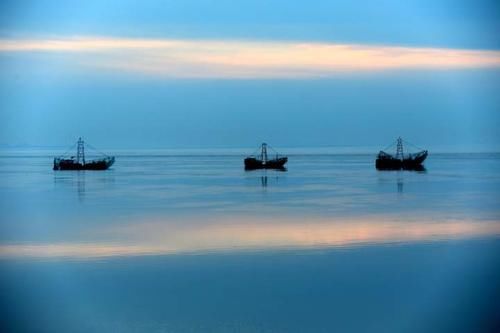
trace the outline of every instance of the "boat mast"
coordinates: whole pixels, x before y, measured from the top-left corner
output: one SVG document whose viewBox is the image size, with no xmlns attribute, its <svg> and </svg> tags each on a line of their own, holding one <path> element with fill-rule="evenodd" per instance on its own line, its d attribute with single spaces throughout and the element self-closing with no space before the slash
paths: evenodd
<svg viewBox="0 0 500 333">
<path fill-rule="evenodd" d="M 261 160 L 262 160 L 264 164 L 266 164 L 268 159 L 267 150 L 267 145 L 266 143 L 262 143 L 261 150 Z"/>
<path fill-rule="evenodd" d="M 401 137 L 398 137 L 397 142 L 397 147 L 396 158 L 400 158 L 398 159 L 402 160 L 404 159 L 403 150 L 403 143 Z"/>
<path fill-rule="evenodd" d="M 84 144 L 84 142 L 81 137 L 80 137 L 78 141 L 77 148 L 77 163 L 85 164 Z"/>
</svg>

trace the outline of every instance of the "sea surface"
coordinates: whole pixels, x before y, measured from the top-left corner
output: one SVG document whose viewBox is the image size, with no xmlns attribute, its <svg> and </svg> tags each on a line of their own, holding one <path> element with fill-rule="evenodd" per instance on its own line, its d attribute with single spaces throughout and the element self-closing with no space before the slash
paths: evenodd
<svg viewBox="0 0 500 333">
<path fill-rule="evenodd" d="M 41 150 L 0 150 L 0 324 L 3 332 L 490 332 L 500 331 L 500 153 L 430 153 L 423 172 L 374 170 L 374 154 L 353 154 L 323 150 L 283 150 L 290 157 L 286 171 L 244 171 L 242 162 L 247 149 L 115 151 L 116 164 L 108 171 L 52 171 L 52 157 L 60 152 Z"/>
</svg>

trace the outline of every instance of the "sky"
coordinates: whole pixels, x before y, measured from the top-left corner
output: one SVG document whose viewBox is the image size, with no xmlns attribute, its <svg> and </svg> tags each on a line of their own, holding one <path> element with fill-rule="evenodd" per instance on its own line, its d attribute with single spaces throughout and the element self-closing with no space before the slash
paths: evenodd
<svg viewBox="0 0 500 333">
<path fill-rule="evenodd" d="M 399 136 L 426 148 L 459 151 L 500 151 L 500 6 L 494 1 L 335 1 L 219 1 L 199 0 L 177 1 L 85 1 L 71 3 L 40 1 L 1 1 L 0 6 L 0 147 L 70 146 L 80 135 L 97 147 L 118 149 L 204 148 L 217 147 L 254 147 L 265 140 L 275 147 L 386 146 Z"/>
</svg>

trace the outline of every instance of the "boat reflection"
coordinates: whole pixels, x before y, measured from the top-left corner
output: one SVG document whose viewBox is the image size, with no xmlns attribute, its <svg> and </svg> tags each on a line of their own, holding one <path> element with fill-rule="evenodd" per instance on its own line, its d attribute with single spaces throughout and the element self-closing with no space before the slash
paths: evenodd
<svg viewBox="0 0 500 333">
<path fill-rule="evenodd" d="M 397 192 L 401 194 L 403 193 L 403 189 L 404 183 L 402 178 L 398 178 L 397 183 Z"/>
<path fill-rule="evenodd" d="M 268 186 L 268 184 L 277 184 L 279 181 L 280 177 L 278 175 L 272 176 L 268 176 L 267 174 L 260 176 L 260 181 L 261 185 L 263 188 L 267 188 Z"/>
<path fill-rule="evenodd" d="M 72 171 L 70 172 L 54 173 L 54 185 L 56 189 L 65 190 L 70 189 L 76 191 L 79 202 L 83 202 L 85 198 L 85 175 L 86 171 Z"/>
<path fill-rule="evenodd" d="M 54 185 L 57 190 L 62 191 L 74 191 L 77 193 L 77 197 L 80 202 L 84 202 L 88 191 L 88 187 L 92 188 L 105 187 L 114 182 L 114 173 L 110 170 L 97 173 L 94 171 L 88 171 L 80 170 L 78 171 L 70 171 L 54 172 Z"/>
</svg>

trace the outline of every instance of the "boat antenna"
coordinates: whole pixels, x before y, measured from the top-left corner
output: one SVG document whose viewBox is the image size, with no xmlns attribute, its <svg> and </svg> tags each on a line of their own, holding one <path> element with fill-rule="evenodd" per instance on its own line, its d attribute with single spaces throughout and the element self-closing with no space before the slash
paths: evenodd
<svg viewBox="0 0 500 333">
<path fill-rule="evenodd" d="M 85 164 L 85 159 L 84 146 L 84 142 L 81 137 L 80 137 L 77 144 L 77 163 L 80 163 Z"/>
<path fill-rule="evenodd" d="M 400 138 L 402 137 L 398 137 L 397 142 L 397 147 L 396 158 L 398 158 L 402 160 L 404 159 L 403 150 L 403 140 Z"/>
<path fill-rule="evenodd" d="M 266 164 L 268 159 L 267 150 L 267 145 L 266 143 L 262 143 L 261 150 L 261 158 L 264 164 Z"/>
</svg>

